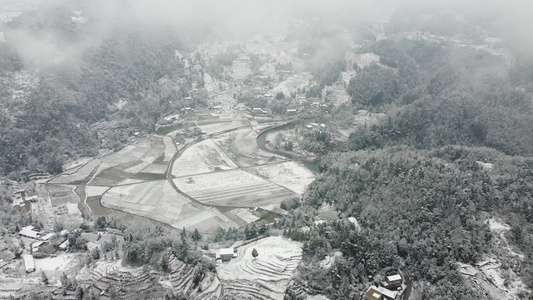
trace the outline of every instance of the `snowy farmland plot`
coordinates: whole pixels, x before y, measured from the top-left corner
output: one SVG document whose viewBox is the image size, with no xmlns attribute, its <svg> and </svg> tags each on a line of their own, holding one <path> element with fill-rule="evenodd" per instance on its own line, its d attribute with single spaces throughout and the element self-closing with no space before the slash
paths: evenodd
<svg viewBox="0 0 533 300">
<path fill-rule="evenodd" d="M 229 170 L 237 168 L 237 166 L 212 140 L 205 140 L 198 143 L 185 150 L 183 153 L 174 163 L 172 171 L 172 175 L 176 177 L 187 176 L 197 174 L 212 172 L 216 170 Z"/>
<path fill-rule="evenodd" d="M 182 207 L 191 201 L 189 199 L 176 193 L 167 181 L 153 181 L 136 184 L 113 187 L 102 196 L 101 202 L 103 206 L 150 218 L 156 220 L 169 224 L 174 223 L 181 212 Z"/>
<path fill-rule="evenodd" d="M 303 166 L 284 157 L 259 149 L 256 140 L 258 131 L 250 128 L 236 129 L 235 130 L 215 135 L 211 138 L 202 140 L 184 148 L 172 164 L 171 179 L 177 190 L 165 179 L 168 166 L 171 160 L 168 155 L 175 152 L 174 144 L 166 138 L 156 140 L 140 142 L 133 147 L 126 147 L 122 153 L 131 160 L 118 163 L 111 162 L 118 155 L 114 154 L 104 158 L 88 192 L 93 196 L 103 193 L 101 204 L 106 207 L 145 217 L 168 224 L 176 228 L 198 229 L 205 232 L 213 231 L 218 227 L 227 228 L 244 226 L 259 219 L 249 209 L 257 207 L 278 207 L 284 199 L 298 197 L 304 192 L 308 184 L 314 180 L 315 174 Z"/>
<path fill-rule="evenodd" d="M 197 126 L 207 134 L 211 134 L 220 133 L 220 132 L 239 128 L 244 126 L 248 123 L 242 120 L 234 120 L 228 119 L 226 120 L 220 120 L 219 122 L 213 123 L 200 124 Z"/>
<path fill-rule="evenodd" d="M 136 144 L 127 146 L 119 151 L 105 156 L 99 159 L 100 163 L 94 177 L 90 179 L 89 185 L 94 186 L 114 186 L 120 184 L 129 184 L 147 181 L 162 180 L 167 169 L 170 160 L 177 151 L 170 137 L 164 138 L 155 136 L 150 139 L 140 141 Z"/>
<path fill-rule="evenodd" d="M 297 196 L 294 192 L 242 170 L 231 170 L 233 171 L 217 172 L 194 176 L 178 178 L 174 180 L 179 189 L 196 200 L 206 205 L 240 207 L 252 207 L 261 206 L 273 203 L 278 203 L 287 198 Z"/>
<path fill-rule="evenodd" d="M 50 180 L 48 183 L 59 184 L 68 184 L 76 182 L 84 181 L 90 179 L 89 177 L 96 168 L 100 165 L 101 161 L 99 159 L 95 159 L 82 166 L 75 171 L 69 169 L 68 174 L 64 173 Z"/>
<path fill-rule="evenodd" d="M 262 177 L 262 178 L 266 178 L 274 183 L 284 187 L 298 194 L 303 194 L 309 184 L 315 180 L 315 175 L 310 170 L 299 164 L 293 161 L 278 164 L 266 165 L 248 169 L 252 173 Z"/>
</svg>

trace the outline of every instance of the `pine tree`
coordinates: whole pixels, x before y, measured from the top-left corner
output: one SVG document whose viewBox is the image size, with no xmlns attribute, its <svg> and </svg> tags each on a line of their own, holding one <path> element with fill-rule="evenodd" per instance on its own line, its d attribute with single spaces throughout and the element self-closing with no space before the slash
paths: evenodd
<svg viewBox="0 0 533 300">
<path fill-rule="evenodd" d="M 193 241 L 198 241 L 202 239 L 202 238 L 198 230 L 197 229 L 196 227 L 194 231 L 191 236 L 191 237 Z"/>
<path fill-rule="evenodd" d="M 45 273 L 43 272 L 41 272 L 41 280 L 43 284 L 47 285 L 49 284 L 49 280 Z"/>
<path fill-rule="evenodd" d="M 163 255 L 163 257 L 162 257 L 160 265 L 161 265 L 161 269 L 165 272 L 168 272 L 169 266 L 168 257 L 167 255 Z"/>
</svg>

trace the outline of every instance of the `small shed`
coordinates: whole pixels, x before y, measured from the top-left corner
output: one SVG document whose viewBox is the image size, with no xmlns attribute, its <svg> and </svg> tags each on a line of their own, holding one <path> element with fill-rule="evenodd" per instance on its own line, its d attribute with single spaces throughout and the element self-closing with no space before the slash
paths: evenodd
<svg viewBox="0 0 533 300">
<path fill-rule="evenodd" d="M 219 252 L 220 258 L 223 261 L 228 261 L 235 257 L 234 248 L 232 247 L 228 248 L 221 248 Z"/>
<path fill-rule="evenodd" d="M 296 114 L 297 112 L 297 110 L 293 108 L 289 108 L 288 110 L 287 108 L 287 114 Z"/>
<path fill-rule="evenodd" d="M 34 272 L 35 270 L 35 264 L 34 259 L 32 255 L 24 255 L 23 258 L 25 266 L 26 272 L 29 273 Z"/>
<path fill-rule="evenodd" d="M 67 250 L 70 244 L 68 239 L 67 239 L 64 241 L 58 246 L 59 250 L 63 250 L 63 251 Z"/>
<path fill-rule="evenodd" d="M 402 279 L 401 275 L 397 274 L 395 274 L 386 277 L 386 287 L 390 289 L 392 288 L 396 288 L 402 285 Z"/>
</svg>

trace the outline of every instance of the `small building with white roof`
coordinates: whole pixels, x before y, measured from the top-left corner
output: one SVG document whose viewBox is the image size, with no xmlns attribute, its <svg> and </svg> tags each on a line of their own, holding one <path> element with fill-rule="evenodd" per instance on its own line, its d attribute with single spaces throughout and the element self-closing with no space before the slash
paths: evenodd
<svg viewBox="0 0 533 300">
<path fill-rule="evenodd" d="M 32 255 L 23 255 L 24 265 L 25 263 L 25 269 L 27 273 L 30 273 L 35 271 L 35 264 L 34 259 Z"/>
<path fill-rule="evenodd" d="M 221 248 L 217 254 L 216 257 L 218 260 L 219 258 L 223 261 L 228 261 L 237 256 L 236 255 L 236 254 L 233 247 L 229 247 L 231 248 Z"/>
<path fill-rule="evenodd" d="M 39 239 L 41 237 L 41 233 L 37 231 L 35 231 L 33 226 L 30 225 L 23 228 L 19 231 L 19 235 L 23 236 L 24 237 L 35 239 Z"/>
</svg>

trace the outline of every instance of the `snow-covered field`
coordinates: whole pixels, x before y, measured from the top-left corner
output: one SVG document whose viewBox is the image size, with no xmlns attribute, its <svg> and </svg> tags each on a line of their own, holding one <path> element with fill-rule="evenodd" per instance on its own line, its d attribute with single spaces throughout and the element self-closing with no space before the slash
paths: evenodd
<svg viewBox="0 0 533 300">
<path fill-rule="evenodd" d="M 67 172 L 60 175 L 50 180 L 49 183 L 60 184 L 66 184 L 74 182 L 88 179 L 89 175 L 100 165 L 101 161 L 99 159 L 95 159 L 90 161 L 84 165 L 76 167 L 67 171 Z"/>
<path fill-rule="evenodd" d="M 175 161 L 173 166 L 172 175 L 178 177 L 204 173 L 213 172 L 217 169 L 220 170 L 230 170 L 238 167 L 212 140 L 208 139 L 194 145 L 185 150 L 179 158 Z"/>
<path fill-rule="evenodd" d="M 248 169 L 252 173 L 267 179 L 272 182 L 282 186 L 298 194 L 303 194 L 309 184 L 315 180 L 315 175 L 310 170 L 296 162 L 292 161 L 282 163 L 266 165 Z"/>
<path fill-rule="evenodd" d="M 284 198 L 296 196 L 294 193 L 280 186 L 270 182 L 262 178 L 251 174 L 243 170 L 232 170 L 230 171 L 209 173 L 195 176 L 178 178 L 174 180 L 179 189 L 203 204 L 221 206 L 246 207 L 253 207 L 271 204 L 272 203 L 280 203 Z"/>
<path fill-rule="evenodd" d="M 219 120 L 221 121 L 213 124 L 206 124 L 204 125 L 200 124 L 197 126 L 207 134 L 213 134 L 228 130 L 234 129 L 248 125 L 245 121 L 241 120 L 235 120 L 228 119 L 224 120 Z"/>
<path fill-rule="evenodd" d="M 104 194 L 101 201 L 104 206 L 143 216 L 169 224 L 176 222 L 183 206 L 189 203 L 189 199 L 177 193 L 170 185 L 167 181 L 162 180 L 160 181 L 153 181 L 136 184 L 114 187 Z"/>
</svg>

